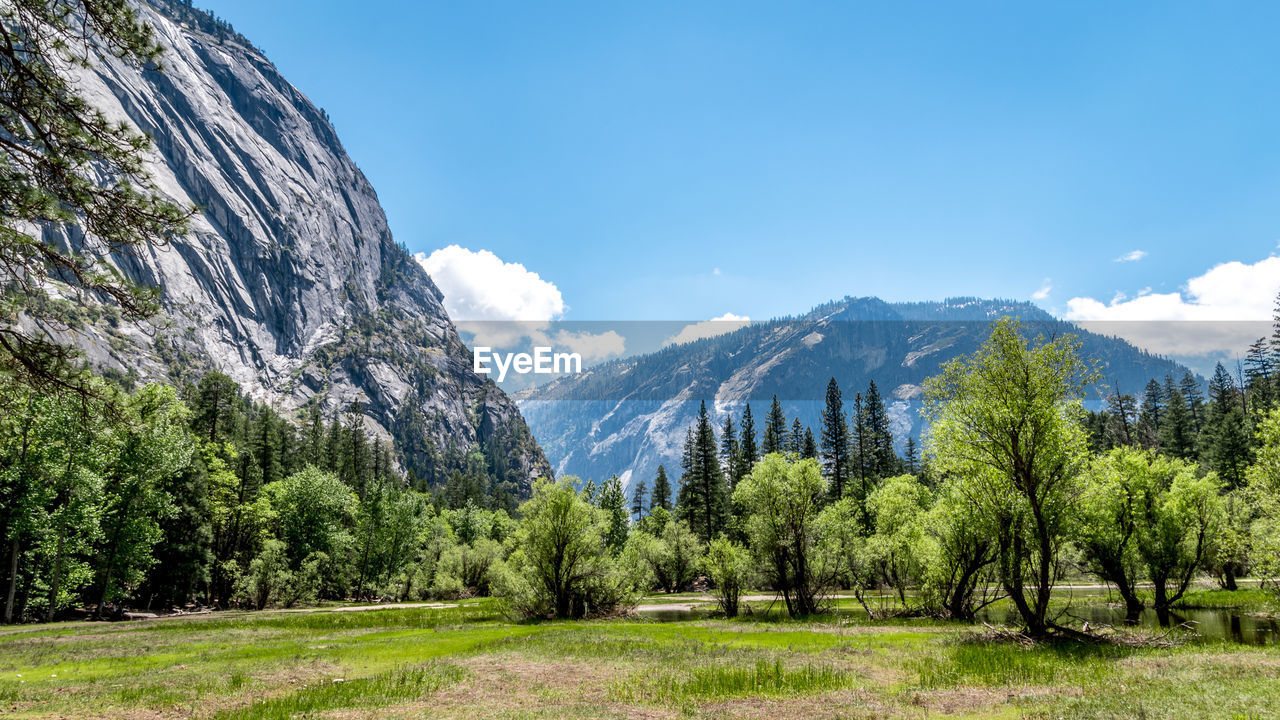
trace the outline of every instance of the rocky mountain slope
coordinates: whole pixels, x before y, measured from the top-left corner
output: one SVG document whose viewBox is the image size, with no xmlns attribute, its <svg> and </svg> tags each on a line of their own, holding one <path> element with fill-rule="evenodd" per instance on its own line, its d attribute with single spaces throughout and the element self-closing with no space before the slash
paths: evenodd
<svg viewBox="0 0 1280 720">
<path fill-rule="evenodd" d="M 90 311 L 70 340 L 81 346 L 94 364 L 105 371 L 135 378 L 192 381 L 211 369 L 229 374 L 253 397 L 289 413 L 315 400 L 332 414 L 360 400 L 370 428 L 397 441 L 405 466 L 421 477 L 440 480 L 473 449 L 486 449 L 493 473 L 527 490 L 533 477 L 550 473 L 517 408 L 496 386 L 472 373 L 470 355 L 443 308 L 440 292 L 419 265 L 393 239 L 373 188 L 344 150 L 326 115 L 286 80 L 263 54 L 228 26 L 180 1 L 155 0 L 138 6 L 166 49 L 163 72 L 141 71 L 108 58 L 78 78 L 78 87 L 112 118 L 127 121 L 155 137 L 151 169 L 165 192 L 178 202 L 200 208 L 189 235 L 142 258 L 120 258 L 120 267 L 131 279 L 162 288 L 163 318 L 143 328 L 119 324 L 108 307 Z M 67 242 L 58 229 L 48 231 L 51 240 Z"/>
<path fill-rule="evenodd" d="M 908 435 L 919 437 L 921 382 L 936 373 L 943 362 L 976 349 L 988 336 L 991 321 L 1007 314 L 1023 319 L 1030 334 L 1077 333 L 1085 356 L 1100 361 L 1106 385 L 1137 394 L 1149 379 L 1174 372 L 1179 379 L 1185 369 L 1170 361 L 1146 353 L 1119 339 L 1089 333 L 1060 322 L 1032 304 L 962 298 L 939 302 L 889 304 L 874 298 L 848 298 L 816 308 L 803 316 L 755 324 L 724 335 L 607 363 L 518 395 L 522 412 L 557 471 L 599 480 L 616 472 L 628 480 L 651 480 L 659 463 L 678 468 L 681 445 L 702 401 L 706 401 L 718 430 L 728 412 L 738 416 L 750 402 L 759 434 L 772 397 L 776 394 L 790 417 L 798 417 L 818 433 L 828 378 L 836 377 L 847 405 L 874 380 L 885 400 L 900 448 Z"/>
</svg>

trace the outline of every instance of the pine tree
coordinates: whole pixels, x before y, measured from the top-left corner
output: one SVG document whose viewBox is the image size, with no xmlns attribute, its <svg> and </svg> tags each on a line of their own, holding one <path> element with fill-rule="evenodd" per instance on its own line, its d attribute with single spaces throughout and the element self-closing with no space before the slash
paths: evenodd
<svg viewBox="0 0 1280 720">
<path fill-rule="evenodd" d="M 1180 390 L 1187 405 L 1189 415 L 1192 421 L 1193 430 L 1197 437 L 1202 432 L 1204 423 L 1204 398 L 1199 381 L 1189 371 L 1185 371 L 1180 384 Z"/>
<path fill-rule="evenodd" d="M 1251 409 L 1256 413 L 1265 413 L 1274 405 L 1276 398 L 1274 357 L 1267 338 L 1259 338 L 1248 350 L 1245 360 L 1245 374 L 1248 380 L 1247 389 Z"/>
<path fill-rule="evenodd" d="M 1150 449 L 1158 448 L 1160 431 L 1165 405 L 1163 390 L 1158 380 L 1151 379 L 1145 388 L 1137 426 L 1139 443 L 1143 447 Z"/>
<path fill-rule="evenodd" d="M 1184 399 L 1172 376 L 1168 375 L 1165 381 L 1163 392 L 1166 405 L 1164 421 L 1160 431 L 1159 445 L 1162 452 L 1181 459 L 1195 459 L 1195 439 L 1193 425 Z"/>
<path fill-rule="evenodd" d="M 804 430 L 804 439 L 800 453 L 801 459 L 811 459 L 818 460 L 820 455 L 815 436 L 811 428 L 806 426 Z"/>
<path fill-rule="evenodd" d="M 640 480 L 633 489 L 631 512 L 636 522 L 639 522 L 644 516 L 647 487 L 644 480 Z"/>
<path fill-rule="evenodd" d="M 649 511 L 651 512 L 659 507 L 669 511 L 671 510 L 671 490 L 669 480 L 666 472 L 664 466 L 659 465 L 650 498 Z"/>
<path fill-rule="evenodd" d="M 913 436 L 908 436 L 905 445 L 905 449 L 904 460 L 906 472 L 909 474 L 918 476 L 920 471 L 919 454 L 917 446 Z"/>
<path fill-rule="evenodd" d="M 791 429 L 788 435 L 787 451 L 795 456 L 800 457 L 804 448 L 804 428 L 798 417 L 793 419 Z"/>
<path fill-rule="evenodd" d="M 737 473 L 742 468 L 741 451 L 736 431 L 731 414 L 727 414 L 721 433 L 720 446 L 720 456 L 725 475 L 729 484 L 730 492 L 735 487 L 740 477 Z"/>
<path fill-rule="evenodd" d="M 704 400 L 701 406 L 692 436 L 692 446 L 689 451 L 690 461 L 689 469 L 683 478 L 677 506 L 677 514 L 689 523 L 692 530 L 705 541 L 715 537 L 724 527 L 728 509 L 727 494 L 719 461 L 717 443 Z"/>
<path fill-rule="evenodd" d="M 346 429 L 349 437 L 349 452 L 343 467 L 342 479 L 355 490 L 359 499 L 363 502 L 371 479 L 372 458 L 369 447 L 369 439 L 364 425 L 363 404 L 358 399 L 351 404 L 348 412 Z"/>
<path fill-rule="evenodd" d="M 736 476 L 739 480 L 748 473 L 759 459 L 759 453 L 756 441 L 756 433 L 750 404 L 748 402 L 744 409 L 740 426 L 739 440 L 740 454 L 740 466 L 736 472 Z"/>
<path fill-rule="evenodd" d="M 821 448 L 821 458 L 824 472 L 827 477 L 832 498 L 839 499 L 844 496 L 846 486 L 850 479 L 850 430 L 844 411 L 842 395 L 836 380 L 833 376 L 829 381 L 826 393 L 825 407 L 822 413 Z"/>
<path fill-rule="evenodd" d="M 785 415 L 776 395 L 774 395 L 771 404 L 766 423 L 761 450 L 762 454 L 781 453 L 785 451 L 786 437 L 787 432 Z"/>
<path fill-rule="evenodd" d="M 852 477 L 858 480 L 855 490 L 856 498 L 862 508 L 865 520 L 865 501 L 870 493 L 873 467 L 872 459 L 874 455 L 873 446 L 873 439 L 867 425 L 866 409 L 861 393 L 856 393 L 851 415 L 852 421 L 852 447 L 851 457 L 854 462 Z"/>
<path fill-rule="evenodd" d="M 305 463 L 318 468 L 324 467 L 325 448 L 324 437 L 324 424 L 322 410 L 318 402 L 313 402 L 308 406 L 306 436 L 302 454 Z"/>
<path fill-rule="evenodd" d="M 1135 436 L 1136 432 L 1135 426 L 1138 416 L 1136 400 L 1133 396 L 1120 393 L 1118 390 L 1107 397 L 1107 425 L 1105 429 L 1105 444 L 1107 448 L 1119 445 L 1128 446 L 1136 446 Z"/>
<path fill-rule="evenodd" d="M 1240 393 L 1231 377 L 1220 362 L 1209 382 L 1209 400 L 1204 431 L 1201 437 L 1200 455 L 1212 469 L 1216 470 L 1221 478 L 1235 487 L 1242 486 L 1251 451 L 1247 422 L 1240 400 Z"/>
<path fill-rule="evenodd" d="M 151 137 L 99 110 L 94 99 L 84 94 L 79 67 L 87 71 L 109 56 L 126 68 L 160 70 L 164 51 L 151 24 L 139 18 L 133 5 L 117 0 L 50 2 L 43 0 L 6 0 L 0 13 L 4 37 L 0 105 L 0 309 L 0 375 L 43 392 L 71 392 L 88 402 L 92 374 L 82 372 L 81 354 L 68 345 L 59 344 L 48 328 L 67 328 L 67 298 L 103 298 L 127 322 L 143 321 L 159 313 L 159 292 L 131 281 L 116 267 L 152 252 L 171 238 L 185 234 L 194 208 L 174 206 L 152 177 L 148 160 L 155 146 Z"/>
<path fill-rule="evenodd" d="M 625 497 L 620 478 L 615 474 L 602 485 L 600 492 L 599 507 L 604 511 L 608 520 L 608 530 L 606 536 L 606 544 L 615 555 L 621 551 L 626 542 L 629 531 L 629 521 L 625 506 Z"/>
<path fill-rule="evenodd" d="M 867 430 L 871 438 L 871 459 L 873 466 L 873 475 L 877 480 L 896 474 L 897 466 L 897 458 L 894 448 L 887 410 L 874 381 L 870 381 L 865 404 Z"/>
</svg>

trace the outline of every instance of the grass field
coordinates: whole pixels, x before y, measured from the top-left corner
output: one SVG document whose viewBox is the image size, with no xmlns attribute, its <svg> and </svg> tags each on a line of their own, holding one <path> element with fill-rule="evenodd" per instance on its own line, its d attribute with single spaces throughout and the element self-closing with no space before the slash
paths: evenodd
<svg viewBox="0 0 1280 720">
<path fill-rule="evenodd" d="M 1232 720 L 1278 717 L 1280 705 L 1280 648 L 1194 642 L 1171 648 L 994 645 L 972 642 L 973 628 L 931 621 L 874 622 L 843 615 L 802 623 L 765 615 L 731 622 L 694 616 L 683 622 L 651 622 L 642 618 L 583 622 L 511 623 L 490 600 L 446 608 L 417 608 L 346 612 L 230 614 L 118 624 L 77 623 L 0 629 L 0 716 L 20 718 L 561 718 L 633 717 L 856 718 L 1222 718 Z"/>
</svg>

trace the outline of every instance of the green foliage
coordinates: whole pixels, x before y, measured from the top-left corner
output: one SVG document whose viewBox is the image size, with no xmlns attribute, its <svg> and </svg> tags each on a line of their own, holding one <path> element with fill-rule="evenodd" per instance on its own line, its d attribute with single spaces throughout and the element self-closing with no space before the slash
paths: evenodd
<svg viewBox="0 0 1280 720">
<path fill-rule="evenodd" d="M 169 203 L 152 180 L 144 161 L 152 140 L 128 125 L 111 120 L 84 98 L 67 68 L 88 68 L 108 55 L 138 68 L 158 61 L 162 53 L 152 28 L 138 19 L 132 6 L 120 0 L 70 0 L 52 3 L 41 0 L 15 0 L 0 7 L 3 30 L 4 81 L 0 91 L 0 193 L 0 281 L 0 372 L 23 383 L 55 391 L 89 392 L 92 383 L 76 366 L 77 353 L 26 327 L 73 328 L 54 298 L 61 295 L 112 303 L 126 319 L 142 319 L 156 312 L 156 292 L 131 283 L 118 269 L 110 256 L 127 257 L 184 232 L 190 211 Z M 76 239 L 60 243 L 48 229 Z M 19 315 L 35 322 L 18 324 Z"/>
<path fill-rule="evenodd" d="M 653 523 L 654 529 L 642 527 L 630 534 L 621 562 L 637 569 L 646 589 L 656 587 L 669 592 L 679 592 L 685 590 L 695 579 L 703 553 L 703 544 L 683 520 L 670 520 L 656 513 L 666 512 L 659 510 L 645 520 L 656 519 L 662 521 L 660 527 Z"/>
<path fill-rule="evenodd" d="M 1270 411 L 1262 420 L 1258 431 L 1259 447 L 1256 461 L 1249 471 L 1246 497 L 1255 510 L 1256 514 L 1250 530 L 1251 553 L 1257 573 L 1262 577 L 1271 579 L 1266 585 L 1280 597 L 1280 584 L 1274 578 L 1280 578 L 1280 409 Z"/>
<path fill-rule="evenodd" d="M 519 507 L 523 520 L 512 538 L 513 549 L 497 582 L 499 593 L 516 613 L 528 617 L 548 617 L 565 618 L 607 614 L 632 602 L 635 588 L 631 577 L 621 571 L 606 549 L 607 517 L 575 491 L 575 478 L 566 477 L 555 483 L 543 481 L 536 485 L 532 498 Z"/>
<path fill-rule="evenodd" d="M 913 476 L 901 475 L 885 479 L 868 498 L 867 503 L 873 530 L 867 548 L 868 557 L 885 583 L 896 591 L 901 602 L 907 604 L 907 590 L 921 584 L 924 575 L 925 555 L 925 532 L 922 520 L 931 502 L 930 492 Z"/>
<path fill-rule="evenodd" d="M 1050 629 L 1047 617 L 1052 586 L 1062 574 L 1061 552 L 1068 538 L 1078 477 L 1087 459 L 1086 436 L 1081 425 L 1083 389 L 1095 374 L 1077 355 L 1078 343 L 1069 336 L 1028 346 L 1017 323 L 1005 318 L 995 324 L 990 338 L 975 354 L 946 363 L 939 374 L 925 384 L 925 415 L 931 422 L 929 448 L 939 473 L 965 479 L 963 490 L 997 535 L 1000 579 L 1032 636 L 1042 636 Z"/>
<path fill-rule="evenodd" d="M 742 546 L 722 536 L 711 541 L 703 561 L 703 567 L 713 584 L 718 607 L 726 617 L 737 617 L 739 610 L 739 601 L 743 590 L 749 586 L 753 576 L 753 566 L 749 552 Z"/>
<path fill-rule="evenodd" d="M 686 443 L 677 512 L 678 517 L 686 520 L 694 531 L 704 542 L 717 535 L 725 529 L 729 516 L 728 495 L 715 436 L 704 401 L 701 406 L 695 426 Z"/>
<path fill-rule="evenodd" d="M 830 569 L 819 557 L 823 541 L 816 525 L 827 487 L 816 459 L 805 459 L 792 462 L 775 453 L 765 456 L 738 486 L 732 498 L 748 512 L 745 530 L 762 573 L 782 595 L 791 616 L 809 615 L 818 612 L 832 580 Z"/>
</svg>

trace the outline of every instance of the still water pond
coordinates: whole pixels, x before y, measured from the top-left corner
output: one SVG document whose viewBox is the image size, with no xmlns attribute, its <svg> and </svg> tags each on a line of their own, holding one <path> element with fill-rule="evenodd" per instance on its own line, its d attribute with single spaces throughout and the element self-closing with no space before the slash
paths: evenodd
<svg viewBox="0 0 1280 720">
<path fill-rule="evenodd" d="M 1135 625 L 1155 630 L 1163 628 L 1185 628 L 1197 633 L 1204 641 L 1223 642 L 1261 646 L 1280 645 L 1280 618 L 1227 609 L 1184 609 L 1162 614 L 1148 608 L 1140 614 Z M 1089 604 L 1071 608 L 1069 615 L 1062 618 L 1063 623 L 1079 627 L 1084 620 L 1093 626 L 1110 625 L 1118 627 L 1126 624 L 1124 609 L 1104 604 Z M 649 606 L 638 611 L 641 616 L 660 622 L 678 622 L 709 617 L 711 605 Z M 1019 625 L 1015 610 L 987 610 L 979 614 L 979 620 L 992 624 Z M 837 614 L 866 619 L 868 615 L 859 608 L 841 607 Z"/>
</svg>

